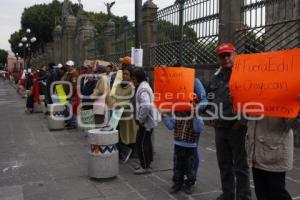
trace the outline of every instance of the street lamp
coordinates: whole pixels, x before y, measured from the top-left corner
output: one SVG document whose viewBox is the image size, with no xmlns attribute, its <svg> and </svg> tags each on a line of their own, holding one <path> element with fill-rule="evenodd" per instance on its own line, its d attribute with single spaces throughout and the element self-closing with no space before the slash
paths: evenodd
<svg viewBox="0 0 300 200">
<path fill-rule="evenodd" d="M 20 55 L 17 53 L 15 54 L 17 62 L 16 64 L 16 68 L 19 69 L 18 56 Z"/>
<path fill-rule="evenodd" d="M 31 31 L 32 30 L 28 28 L 27 30 L 26 28 L 26 35 L 22 37 L 21 41 L 18 46 L 21 48 L 24 47 L 24 63 L 26 67 L 25 67 L 27 70 L 28 66 L 27 66 L 25 59 L 26 61 L 26 48 L 28 48 L 29 53 L 28 64 L 30 64 L 31 54 L 31 44 L 36 42 L 37 40 L 37 38 L 33 36 L 32 37 Z"/>
</svg>

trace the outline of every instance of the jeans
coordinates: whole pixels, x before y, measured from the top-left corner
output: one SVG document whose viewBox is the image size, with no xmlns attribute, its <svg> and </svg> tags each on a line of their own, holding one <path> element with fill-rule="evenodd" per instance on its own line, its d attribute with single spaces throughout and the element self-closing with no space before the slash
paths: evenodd
<svg viewBox="0 0 300 200">
<path fill-rule="evenodd" d="M 197 148 L 195 152 L 195 158 L 194 169 L 195 177 L 197 177 L 199 167 L 200 163 L 200 155 L 198 151 L 199 144 L 199 140 L 200 136 L 201 135 L 197 136 L 196 143 L 197 141 Z"/>
<path fill-rule="evenodd" d="M 195 184 L 195 182 L 196 178 L 194 168 L 195 170 L 195 156 L 197 149 L 198 148 L 190 148 L 184 147 L 177 145 L 175 145 L 174 150 L 174 158 L 173 177 L 173 181 L 175 185 L 183 185 L 184 182 L 188 186 L 191 186 Z M 184 180 L 184 175 L 188 178 L 184 181 Z"/>
<path fill-rule="evenodd" d="M 257 195 L 257 200 L 292 200 L 291 196 L 290 195 L 287 191 L 285 187 L 285 179 L 286 173 L 284 172 L 270 172 L 262 170 L 256 168 L 252 168 L 256 197 Z"/>
<path fill-rule="evenodd" d="M 249 167 L 247 161 L 247 156 L 245 148 L 245 136 L 247 131 L 246 128 L 238 130 L 234 130 L 230 128 L 215 128 L 215 137 L 217 156 L 218 163 L 220 171 L 222 188 L 223 194 L 223 200 L 250 200 L 251 198 L 250 184 L 249 175 Z"/>
</svg>

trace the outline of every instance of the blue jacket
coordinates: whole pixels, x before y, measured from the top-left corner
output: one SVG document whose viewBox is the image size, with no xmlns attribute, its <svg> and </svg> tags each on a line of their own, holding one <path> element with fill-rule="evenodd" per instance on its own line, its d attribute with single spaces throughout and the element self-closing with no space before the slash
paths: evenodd
<svg viewBox="0 0 300 200">
<path fill-rule="evenodd" d="M 193 130 L 195 134 L 199 137 L 201 133 L 204 128 L 204 123 L 201 117 L 193 117 Z M 176 125 L 176 119 L 172 116 L 166 116 L 162 118 L 162 120 L 165 126 L 170 130 L 174 130 L 174 129 Z M 197 143 L 189 143 L 182 141 L 176 141 L 175 139 L 175 144 L 181 146 L 190 148 L 194 148 L 197 147 Z"/>
<path fill-rule="evenodd" d="M 203 85 L 199 79 L 197 78 L 195 79 L 194 90 L 195 94 L 196 94 L 200 101 L 199 112 L 201 112 L 205 110 L 207 106 L 208 102 L 208 101 L 205 89 Z"/>
</svg>

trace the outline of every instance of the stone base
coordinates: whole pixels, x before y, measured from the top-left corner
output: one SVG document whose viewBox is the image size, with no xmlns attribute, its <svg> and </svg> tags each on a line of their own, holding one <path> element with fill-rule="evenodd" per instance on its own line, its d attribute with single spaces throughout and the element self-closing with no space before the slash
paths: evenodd
<svg viewBox="0 0 300 200">
<path fill-rule="evenodd" d="M 48 117 L 48 128 L 50 131 L 57 130 L 63 130 L 65 127 L 65 121 L 63 120 L 53 120 L 49 115 Z"/>
<path fill-rule="evenodd" d="M 90 152 L 89 154 L 88 165 L 88 176 L 92 178 L 103 179 L 115 177 L 119 174 L 119 154 L 117 150 L 110 153 L 108 152 L 103 154 L 95 155 L 96 154 Z"/>
</svg>

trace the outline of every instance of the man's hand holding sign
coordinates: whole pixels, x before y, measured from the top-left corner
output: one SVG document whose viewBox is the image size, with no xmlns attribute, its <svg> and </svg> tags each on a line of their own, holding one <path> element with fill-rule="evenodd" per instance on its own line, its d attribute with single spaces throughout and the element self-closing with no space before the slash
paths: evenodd
<svg viewBox="0 0 300 200">
<path fill-rule="evenodd" d="M 299 105 L 300 83 L 300 61 L 299 57 L 300 53 L 300 49 L 296 49 L 294 50 L 290 50 L 274 52 L 270 52 L 247 55 L 241 55 L 237 56 L 234 65 L 230 82 L 230 89 L 233 100 L 235 111 L 253 115 L 261 115 L 288 118 L 295 118 L 299 112 L 300 104 Z"/>
</svg>

